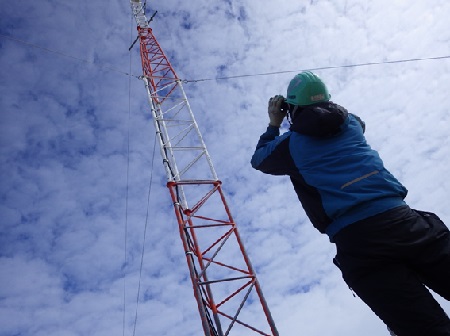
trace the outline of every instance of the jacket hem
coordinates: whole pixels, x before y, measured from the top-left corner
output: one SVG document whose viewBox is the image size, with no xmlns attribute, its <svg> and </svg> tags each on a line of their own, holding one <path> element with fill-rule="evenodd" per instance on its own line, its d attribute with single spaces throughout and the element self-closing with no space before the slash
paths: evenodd
<svg viewBox="0 0 450 336">
<path fill-rule="evenodd" d="M 336 219 L 327 227 L 325 231 L 332 241 L 333 236 L 337 234 L 341 230 L 346 227 L 356 222 L 384 212 L 397 207 L 402 206 L 407 204 L 402 198 L 396 197 L 391 197 L 389 198 L 383 198 L 365 203 L 354 208 L 350 211 Z"/>
</svg>

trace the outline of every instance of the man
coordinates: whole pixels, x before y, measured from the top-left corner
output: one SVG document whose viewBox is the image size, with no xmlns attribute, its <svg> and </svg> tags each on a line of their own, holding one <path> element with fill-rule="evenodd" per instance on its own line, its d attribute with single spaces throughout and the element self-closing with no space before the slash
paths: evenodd
<svg viewBox="0 0 450 336">
<path fill-rule="evenodd" d="M 261 135 L 251 162 L 254 168 L 268 174 L 277 175 L 288 175 L 303 207 L 312 224 L 322 233 L 328 234 L 331 242 L 336 244 L 337 254 L 333 262 L 341 269 L 345 281 L 361 298 L 388 326 L 397 336 L 450 336 L 450 319 L 426 288 L 429 287 L 446 299 L 450 301 L 450 231 L 435 214 L 410 209 L 404 200 L 408 190 L 385 168 L 377 152 L 368 145 L 364 136 L 365 124 L 359 117 L 350 113 L 344 108 L 330 101 L 330 95 L 326 86 L 318 76 L 311 72 L 305 71 L 294 77 L 288 87 L 286 100 L 281 95 L 270 98 L 268 108 L 270 123 L 265 133 Z M 291 122 L 290 130 L 280 136 L 279 128 L 286 115 Z"/>
</svg>

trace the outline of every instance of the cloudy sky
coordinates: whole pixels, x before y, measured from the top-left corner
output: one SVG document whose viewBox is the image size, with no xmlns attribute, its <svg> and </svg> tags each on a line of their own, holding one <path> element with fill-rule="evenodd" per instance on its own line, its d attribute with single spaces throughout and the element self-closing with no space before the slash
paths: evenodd
<svg viewBox="0 0 450 336">
<path fill-rule="evenodd" d="M 141 74 L 138 47 L 127 51 L 137 33 L 127 0 L 93 1 L 0 1 L 0 166 L 0 336 L 149 335 L 201 335 L 202 331 L 158 149 L 143 82 L 135 77 Z M 367 124 L 366 136 L 373 147 L 381 153 L 386 165 L 409 189 L 407 201 L 412 207 L 435 212 L 449 225 L 450 221 L 448 168 L 450 159 L 450 58 L 426 59 L 450 55 L 450 3 L 445 0 L 382 0 L 369 2 L 361 0 L 260 1 L 228 0 L 212 1 L 148 0 L 147 15 L 159 11 L 151 26 L 181 79 L 207 81 L 189 82 L 184 86 L 230 205 L 281 336 L 302 335 L 371 336 L 388 335 L 385 327 L 373 313 L 349 291 L 331 261 L 335 251 L 327 238 L 313 229 L 302 210 L 287 178 L 267 176 L 250 168 L 249 161 L 259 136 L 267 128 L 267 100 L 274 94 L 284 94 L 290 78 L 303 69 L 315 69 L 329 87 L 333 100 L 361 117 Z M 347 65 L 412 59 L 425 60 L 353 67 Z M 140 270 L 145 231 L 146 235 L 142 274 Z M 439 299 L 448 313 L 450 304 Z M 280 72 L 272 75 L 240 76 Z"/>
</svg>

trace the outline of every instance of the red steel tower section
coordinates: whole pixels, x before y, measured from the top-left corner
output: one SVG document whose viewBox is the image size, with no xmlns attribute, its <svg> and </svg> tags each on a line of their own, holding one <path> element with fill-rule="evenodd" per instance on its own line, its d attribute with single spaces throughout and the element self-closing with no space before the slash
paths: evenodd
<svg viewBox="0 0 450 336">
<path fill-rule="evenodd" d="M 221 182 L 218 178 L 179 78 L 152 32 L 145 14 L 143 5 L 140 0 L 130 0 L 131 7 L 136 20 L 140 43 L 140 50 L 143 73 L 142 78 L 145 83 L 154 124 L 168 181 L 167 185 L 172 199 L 181 239 L 205 336 L 250 335 L 279 336 L 255 274 L 226 201 Z"/>
</svg>

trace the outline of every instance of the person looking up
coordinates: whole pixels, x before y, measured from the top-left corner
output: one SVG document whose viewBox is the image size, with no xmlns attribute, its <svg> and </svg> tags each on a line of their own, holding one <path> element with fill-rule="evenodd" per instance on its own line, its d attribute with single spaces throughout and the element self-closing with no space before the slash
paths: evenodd
<svg viewBox="0 0 450 336">
<path fill-rule="evenodd" d="M 378 152 L 370 147 L 364 136 L 366 125 L 357 115 L 350 113 L 343 107 L 331 101 L 327 86 L 317 75 L 309 71 L 303 71 L 291 80 L 287 89 L 287 98 L 279 95 L 270 98 L 268 105 L 269 124 L 265 132 L 261 135 L 251 160 L 252 167 L 266 174 L 289 176 L 299 200 L 312 225 L 322 233 L 328 235 L 330 242 L 335 244 L 337 253 L 333 261 L 340 268 L 344 280 L 348 285 L 397 336 L 450 336 L 450 319 L 426 287 L 450 301 L 450 231 L 435 213 L 411 209 L 404 201 L 408 190 L 386 169 Z M 280 127 L 285 117 L 291 122 L 289 130 L 280 136 Z"/>
</svg>

